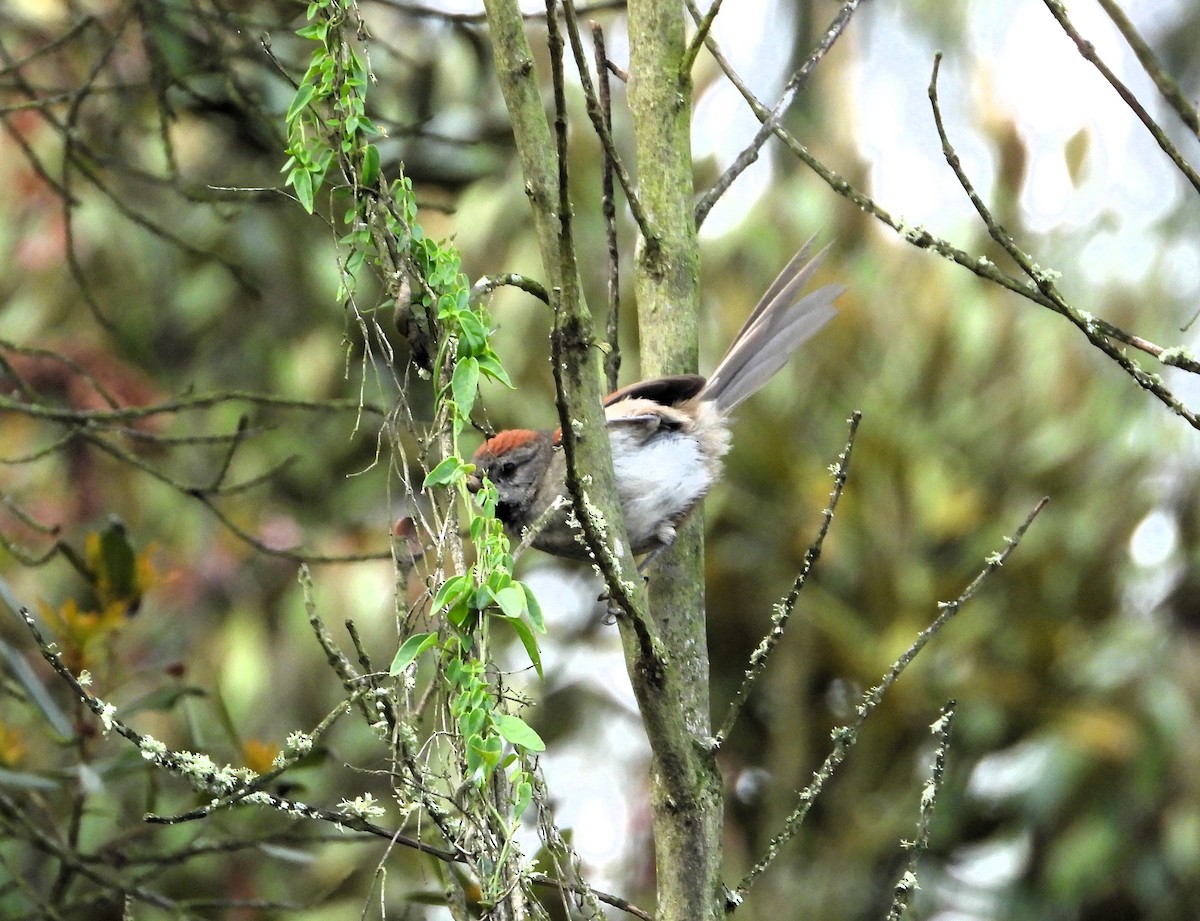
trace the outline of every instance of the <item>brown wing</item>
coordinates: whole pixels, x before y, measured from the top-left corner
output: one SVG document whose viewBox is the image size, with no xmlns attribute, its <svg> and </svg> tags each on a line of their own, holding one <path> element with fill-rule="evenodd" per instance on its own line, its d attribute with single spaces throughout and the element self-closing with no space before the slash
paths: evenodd
<svg viewBox="0 0 1200 921">
<path fill-rule="evenodd" d="M 693 398 L 703 389 L 706 380 L 703 376 L 692 374 L 668 376 L 634 383 L 617 390 L 605 397 L 603 405 L 607 407 L 622 400 L 631 399 L 646 399 L 667 406 L 674 406 Z"/>
</svg>

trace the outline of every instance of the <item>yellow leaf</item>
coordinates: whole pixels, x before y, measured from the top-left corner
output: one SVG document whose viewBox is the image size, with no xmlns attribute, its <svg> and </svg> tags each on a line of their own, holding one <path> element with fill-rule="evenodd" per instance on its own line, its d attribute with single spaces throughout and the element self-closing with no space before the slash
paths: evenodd
<svg viewBox="0 0 1200 921">
<path fill-rule="evenodd" d="M 9 768 L 17 767 L 25 756 L 27 748 L 22 733 L 17 729 L 13 729 L 0 724 L 0 765 Z"/>
<path fill-rule="evenodd" d="M 274 760 L 279 752 L 278 746 L 255 739 L 248 739 L 242 744 L 244 764 L 257 773 L 266 773 L 272 769 Z"/>
</svg>

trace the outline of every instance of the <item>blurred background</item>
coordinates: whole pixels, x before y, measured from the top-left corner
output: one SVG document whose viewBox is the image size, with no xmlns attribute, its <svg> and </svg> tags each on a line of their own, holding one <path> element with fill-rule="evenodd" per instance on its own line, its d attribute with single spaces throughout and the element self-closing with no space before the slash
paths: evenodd
<svg viewBox="0 0 1200 921">
<path fill-rule="evenodd" d="M 819 525 L 852 410 L 864 413 L 847 488 L 822 556 L 772 665 L 725 751 L 729 885 L 753 866 L 861 697 L 1045 495 L 1051 500 L 1015 554 L 901 678 L 797 836 L 751 892 L 740 918 L 883 918 L 913 835 L 940 707 L 958 700 L 954 741 L 916 903 L 920 916 L 944 921 L 1182 919 L 1200 915 L 1200 531 L 1195 434 L 1061 319 L 907 242 L 836 194 L 773 142 L 711 213 L 702 230 L 703 370 L 709 370 L 775 273 L 810 235 L 833 244 L 821 275 L 847 285 L 838 318 L 740 412 L 725 481 L 705 503 L 714 714 L 719 721 Z M 389 531 L 407 502 L 380 433 L 406 356 L 384 369 L 336 301 L 341 209 L 324 195 L 311 218 L 282 190 L 283 116 L 307 64 L 302 7 L 288 2 L 14 0 L 0 9 L 0 333 L 5 398 L 22 399 L 13 371 L 55 405 L 84 410 L 220 393 L 235 396 L 106 431 L 120 458 L 24 412 L 0 411 L 0 574 L 14 599 L 39 611 L 133 725 L 172 744 L 261 769 L 292 730 L 312 728 L 343 696 L 307 623 L 296 556 L 368 557 L 313 567 L 316 606 L 344 644 L 347 617 L 383 666 L 400 642 Z M 943 159 L 926 94 L 935 51 L 944 52 L 939 88 L 948 131 L 978 192 L 1073 304 L 1161 346 L 1194 346 L 1200 287 L 1200 217 L 1193 189 L 1037 0 L 886 3 L 865 3 L 784 121 L 810 151 L 900 219 L 1009 269 Z M 246 846 L 140 869 L 148 886 L 187 903 L 194 917 L 258 918 L 447 917 L 434 862 L 250 809 L 168 829 L 143 825 L 141 814 L 193 805 L 178 780 L 149 777 L 129 745 L 96 737 L 62 747 L 10 678 L 0 710 L 0 794 L 58 842 L 73 842 L 106 875 L 147 854 L 177 855 L 234 837 Z M 454 238 L 470 278 L 511 271 L 542 277 L 523 187 L 478 5 L 362 0 L 386 172 L 412 177 L 428 235 Z M 549 751 L 542 759 L 556 808 L 595 885 L 653 905 L 645 744 L 613 628 L 599 623 L 590 574 L 530 553 L 520 563 L 547 613 L 546 682 L 517 676 Z M 748 86 L 770 106 L 838 9 L 833 3 L 744 0 L 719 15 L 713 34 Z M 493 296 L 494 342 L 518 389 L 485 388 L 479 421 L 490 426 L 553 426 L 546 308 L 507 288 Z M 758 124 L 709 56 L 697 59 L 694 146 L 698 193 L 750 142 Z M 345 719 L 295 778 L 297 797 L 320 804 L 387 789 L 378 745 L 364 727 Z M 570 167 L 585 290 L 598 320 L 606 313 L 599 146 L 574 91 Z M 1200 96 L 1200 7 L 1162 0 L 1126 12 L 1187 99 Z M 59 871 L 4 808 L 0 828 L 0 917 L 40 918 Z M 84 559 L 117 515 L 139 564 L 138 612 L 86 614 L 96 599 L 56 542 Z M 1073 22 L 1194 164 L 1200 144 L 1167 108 L 1100 3 L 1071 6 Z M 635 240 L 621 201 L 623 382 L 639 377 L 629 268 Z M 219 515 L 187 493 L 219 474 L 242 415 L 247 423 L 223 482 L 252 484 L 214 499 Z M 122 911 L 78 882 L 60 917 L 119 918 Z M 621 8 L 605 2 L 586 14 L 604 25 L 611 59 L 628 64 Z M 1197 380 L 1133 353 L 1194 409 Z M 5 612 L 0 636 L 38 666 L 22 625 Z M 622 89 L 614 80 L 615 133 L 621 150 L 632 151 Z M 408 396 L 418 417 L 431 398 L 415 375 Z M 544 56 L 544 25 L 533 15 L 528 29 Z"/>
</svg>

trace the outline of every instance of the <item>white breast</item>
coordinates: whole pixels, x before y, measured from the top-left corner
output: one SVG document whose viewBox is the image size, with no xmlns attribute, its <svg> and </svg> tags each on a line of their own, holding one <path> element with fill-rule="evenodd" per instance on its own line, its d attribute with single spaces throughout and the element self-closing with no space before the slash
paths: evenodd
<svg viewBox="0 0 1200 921">
<path fill-rule="evenodd" d="M 637 433 L 624 432 L 617 428 L 610 431 L 617 485 L 628 532 L 636 553 L 646 552 L 661 543 L 669 543 L 674 535 L 674 527 L 707 492 L 715 479 L 714 463 L 705 461 L 695 436 L 678 431 L 660 431 L 644 441 Z"/>
</svg>

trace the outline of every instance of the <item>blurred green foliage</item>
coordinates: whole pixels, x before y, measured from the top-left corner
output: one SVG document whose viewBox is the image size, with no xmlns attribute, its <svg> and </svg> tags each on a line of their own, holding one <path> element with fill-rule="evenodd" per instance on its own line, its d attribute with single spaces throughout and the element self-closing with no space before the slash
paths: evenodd
<svg viewBox="0 0 1200 921">
<path fill-rule="evenodd" d="M 1138 390 L 1062 320 L 898 240 L 782 155 L 770 155 L 770 195 L 704 247 L 705 354 L 715 357 L 796 245 L 822 227 L 835 245 L 822 273 L 847 285 L 839 318 L 739 415 L 726 481 L 705 504 L 714 701 L 728 701 L 815 534 L 851 410 L 864 412 L 848 486 L 819 565 L 772 666 L 724 753 L 730 884 L 754 863 L 860 697 L 946 602 L 956 596 L 1044 494 L 1051 501 L 1014 556 L 902 677 L 794 841 L 738 911 L 743 918 L 882 918 L 903 862 L 932 748 L 927 729 L 948 697 L 959 701 L 955 735 L 916 906 L 922 917 L 1171 921 L 1200 914 L 1200 643 L 1200 537 L 1193 433 Z M 251 766 L 268 763 L 291 731 L 312 728 L 341 697 L 309 628 L 291 556 L 261 552 L 187 493 L 214 478 L 245 415 L 225 483 L 268 479 L 216 499 L 221 514 L 253 540 L 300 554 L 383 557 L 315 568 L 316 604 L 331 624 L 352 617 L 379 669 L 396 654 L 398 610 L 388 534 L 409 505 L 380 431 L 399 378 L 417 415 L 431 404 L 426 382 L 409 374 L 400 336 L 389 368 L 337 307 L 336 215 L 318 194 L 313 218 L 281 192 L 284 114 L 305 60 L 295 5 L 281 2 L 23 5 L 0 12 L 4 67 L 0 185 L 0 355 L 51 404 L 83 411 L 219 392 L 265 394 L 142 419 L 106 431 L 124 461 L 73 438 L 45 453 L 67 430 L 16 411 L 0 411 L 1 576 L 19 602 L 60 614 L 95 589 L 55 542 L 84 559 L 114 513 L 124 521 L 130 547 L 158 573 L 136 613 L 102 623 L 84 664 L 127 719 L 164 741 Z M 9 676 L 0 713 L 0 917 L 35 918 L 57 897 L 59 918 L 120 918 L 122 909 L 87 880 L 90 871 L 193 903 L 191 916 L 341 918 L 387 910 L 434 919 L 444 867 L 410 852 L 250 808 L 179 826 L 146 826 L 142 813 L 188 810 L 195 796 L 71 710 L 80 738 L 64 746 Z M 480 27 L 364 1 L 385 178 L 404 162 L 432 236 L 455 235 L 468 273 L 540 272 L 522 188 Z M 1062 278 L 1077 305 L 1168 346 L 1195 308 L 1162 278 L 1160 256 L 1198 231 L 1190 197 L 1155 215 L 1119 214 L 1037 235 L 1023 226 L 1019 201 L 1028 178 L 1020 119 L 980 110 L 997 211 Z M 502 289 L 490 304 L 500 327 L 493 341 L 518 390 L 485 385 L 477 419 L 488 425 L 553 425 L 545 308 L 526 294 Z M 868 159 L 845 109 L 853 70 L 879 42 L 829 56 L 792 125 L 820 158 L 869 186 Z M 598 728 L 617 717 L 563 656 L 546 662 L 553 703 L 530 717 L 554 753 L 582 750 L 590 771 L 607 771 Z M 369 791 L 386 798 L 365 728 L 339 722 L 296 776 L 305 800 L 333 803 Z M 605 275 L 599 208 L 599 153 L 576 97 L 571 173 L 588 299 L 600 313 Z M 1083 270 L 1086 245 L 1116 218 L 1145 228 L 1138 284 L 1094 283 Z M 647 902 L 652 863 L 639 842 L 645 772 L 629 775 L 630 847 L 605 872 L 625 874 L 604 887 Z M 951 48 L 988 3 L 913 6 L 907 28 Z M 1175 23 L 1150 35 L 1185 86 L 1195 86 L 1197 11 L 1179 6 Z M 818 4 L 794 20 L 780 4 L 781 37 L 802 55 L 833 9 Z M 966 218 L 946 221 L 957 245 L 1000 262 L 984 232 Z M 0 638 L 36 659 L 20 623 L 5 613 Z M 636 331 L 624 325 L 624 380 L 636 379 Z M 1073 139 L 1071 176 L 1104 154 Z M 586 648 L 612 629 L 591 624 L 567 642 Z M 564 599 L 541 597 L 552 635 Z M 33 849 L 19 812 L 51 842 Z M 69 849 L 83 854 L 83 871 L 58 858 Z M 105 92 L 76 93 L 97 72 Z M 717 81 L 707 68 L 696 79 L 702 93 Z M 1113 97 L 1112 119 L 1132 119 Z"/>
</svg>

